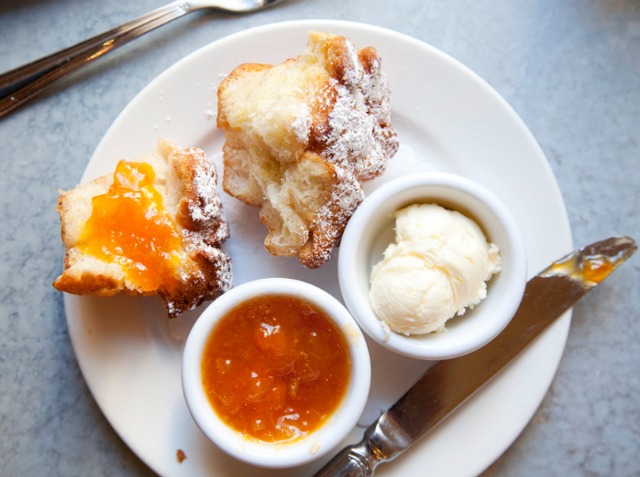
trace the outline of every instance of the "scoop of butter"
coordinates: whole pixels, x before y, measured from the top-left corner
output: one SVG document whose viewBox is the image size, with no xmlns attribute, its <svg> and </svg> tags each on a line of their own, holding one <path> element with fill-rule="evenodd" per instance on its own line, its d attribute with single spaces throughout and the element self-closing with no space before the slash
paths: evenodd
<svg viewBox="0 0 640 477">
<path fill-rule="evenodd" d="M 388 246 L 381 261 L 374 266 L 371 276 L 370 301 L 373 309 L 379 319 L 393 331 L 407 335 L 444 331 L 447 320 L 474 307 L 486 297 L 487 281 L 501 269 L 501 260 L 497 246 L 488 242 L 478 224 L 459 212 L 450 210 L 435 204 L 414 204 L 398 211 L 396 215 L 396 242 Z"/>
</svg>

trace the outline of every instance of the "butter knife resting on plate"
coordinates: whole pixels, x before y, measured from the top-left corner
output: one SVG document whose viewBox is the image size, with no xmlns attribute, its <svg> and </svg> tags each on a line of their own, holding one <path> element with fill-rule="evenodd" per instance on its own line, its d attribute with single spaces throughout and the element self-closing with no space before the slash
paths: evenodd
<svg viewBox="0 0 640 477">
<path fill-rule="evenodd" d="M 379 464 L 395 459 L 454 411 L 497 374 L 548 326 L 603 280 L 636 251 L 637 246 L 634 240 L 628 237 L 612 237 L 587 246 L 560 259 L 528 281 L 523 299 L 511 322 L 499 336 L 482 348 L 464 356 L 438 362 L 431 367 L 406 394 L 365 431 L 364 437 L 359 443 L 342 450 L 317 473 L 315 477 L 367 477 L 372 475 Z"/>
</svg>

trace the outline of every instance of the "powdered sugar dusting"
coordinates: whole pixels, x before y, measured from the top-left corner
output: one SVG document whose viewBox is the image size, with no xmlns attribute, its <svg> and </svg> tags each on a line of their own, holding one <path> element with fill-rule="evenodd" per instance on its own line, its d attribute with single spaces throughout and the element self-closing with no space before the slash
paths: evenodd
<svg viewBox="0 0 640 477">
<path fill-rule="evenodd" d="M 329 201 L 321 207 L 311 227 L 314 239 L 311 258 L 305 260 L 305 265 L 311 268 L 317 268 L 326 262 L 331 256 L 334 244 L 339 240 L 348 221 L 364 198 L 364 194 L 360 185 L 351 172 L 341 166 L 335 166 L 336 182 Z"/>
<path fill-rule="evenodd" d="M 188 197 L 188 207 L 192 220 L 202 228 L 198 231 L 189 231 L 191 234 L 200 234 L 202 242 L 212 245 L 218 246 L 229 237 L 229 227 L 224 217 L 222 207 L 217 190 L 218 177 L 215 165 L 200 149 L 192 148 L 186 152 L 193 157 L 193 184 L 195 188 L 195 197 Z"/>
<path fill-rule="evenodd" d="M 165 305 L 170 316 L 176 316 L 184 311 L 194 308 L 205 300 L 213 298 L 231 288 L 232 281 L 231 258 L 219 249 L 221 245 L 229 236 L 229 228 L 224 216 L 222 206 L 217 190 L 218 177 L 214 162 L 199 148 L 191 148 L 183 150 L 175 150 L 173 159 L 182 172 L 181 177 L 185 190 L 186 207 L 190 218 L 181 228 L 182 241 L 186 252 L 195 263 L 180 272 L 181 279 L 187 288 L 183 292 L 165 296 Z"/>
<path fill-rule="evenodd" d="M 390 89 L 381 68 L 380 62 L 377 56 L 370 58 L 367 70 L 363 65 L 353 44 L 347 40 L 346 45 L 347 54 L 343 56 L 344 69 L 342 78 L 332 78 L 332 84 L 337 92 L 337 98 L 329 117 L 329 130 L 322 140 L 327 145 L 325 154 L 333 162 L 351 170 L 359 180 L 368 180 L 381 174 L 386 167 L 388 161 L 398 149 L 398 139 L 391 127 Z"/>
<path fill-rule="evenodd" d="M 313 268 L 320 265 L 330 258 L 333 245 L 338 242 L 348 221 L 364 197 L 360 181 L 371 179 L 379 175 L 384 171 L 389 160 L 398 149 L 398 141 L 390 121 L 390 90 L 378 57 L 372 49 L 365 53 L 361 62 L 358 51 L 350 41 L 345 39 L 340 71 L 342 76 L 331 78 L 331 85 L 336 93 L 336 98 L 328 118 L 328 130 L 320 140 L 326 146 L 321 154 L 335 166 L 337 184 L 328 203 L 321 208 L 312 226 L 314 241 Z M 330 97 L 326 94 L 324 101 L 330 101 Z"/>
<path fill-rule="evenodd" d="M 301 113 L 297 115 L 291 126 L 296 137 L 300 143 L 307 143 L 309 138 L 310 130 L 312 122 L 312 118 L 308 106 L 304 103 Z"/>
</svg>

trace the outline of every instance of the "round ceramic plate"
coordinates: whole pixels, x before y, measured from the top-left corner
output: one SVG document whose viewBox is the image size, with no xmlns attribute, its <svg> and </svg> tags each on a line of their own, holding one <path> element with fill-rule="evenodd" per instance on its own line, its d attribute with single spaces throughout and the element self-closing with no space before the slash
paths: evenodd
<svg viewBox="0 0 640 477">
<path fill-rule="evenodd" d="M 310 29 L 348 36 L 359 47 L 376 46 L 392 89 L 393 121 L 402 144 L 384 176 L 367 185 L 369 192 L 392 178 L 418 170 L 438 170 L 461 174 L 485 185 L 508 204 L 524 235 L 531 276 L 571 249 L 571 236 L 563 200 L 545 157 L 525 125 L 503 99 L 473 72 L 440 51 L 409 37 L 377 27 L 338 21 L 295 21 L 256 28 L 219 40 L 193 53 L 160 75 L 129 104 L 103 138 L 84 173 L 83 182 L 111 172 L 120 158 L 132 159 L 155 149 L 157 137 L 164 137 L 185 146 L 199 146 L 214 158 L 221 173 L 221 148 L 225 137 L 215 126 L 216 86 L 234 67 L 243 62 L 277 63 L 303 52 Z M 187 410 L 180 387 L 180 365 L 183 342 L 199 311 L 168 321 L 157 298 L 118 297 L 107 299 L 65 296 L 65 304 L 72 344 L 84 376 L 101 410 L 128 446 L 157 473 L 165 476 L 312 475 L 324 462 L 282 471 L 252 468 L 224 455 L 199 432 Z M 478 474 L 502 454 L 527 424 L 550 385 L 563 350 L 570 321 L 569 313 L 546 332 L 494 381 L 487 385 L 450 418 L 399 459 L 379 469 L 379 475 L 469 476 Z M 265 233 L 256 210 L 220 192 L 232 235 L 223 248 L 232 256 L 235 284 L 258 278 L 273 276 L 297 278 L 319 286 L 341 299 L 334 258 L 319 270 L 306 270 L 294 259 L 272 259 L 261 246 Z M 406 390 L 430 364 L 396 356 L 370 342 L 373 374 L 372 390 L 360 425 L 367 425 Z M 363 428 L 355 428 L 348 440 L 357 440 Z"/>
</svg>

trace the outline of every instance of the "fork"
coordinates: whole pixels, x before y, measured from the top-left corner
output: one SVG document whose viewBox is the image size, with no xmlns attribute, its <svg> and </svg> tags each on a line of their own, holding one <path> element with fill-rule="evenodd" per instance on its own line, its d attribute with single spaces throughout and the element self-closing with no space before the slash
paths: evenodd
<svg viewBox="0 0 640 477">
<path fill-rule="evenodd" d="M 103 33 L 45 57 L 0 75 L 0 117 L 2 117 L 34 97 L 49 85 L 77 69 L 99 58 L 120 46 L 148 32 L 188 13 L 204 9 L 217 9 L 236 13 L 258 10 L 280 2 L 280 0 L 177 0 Z"/>
</svg>

